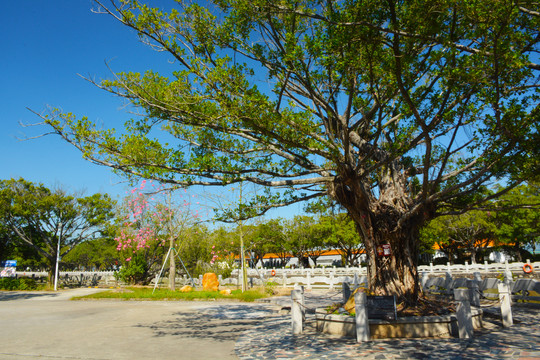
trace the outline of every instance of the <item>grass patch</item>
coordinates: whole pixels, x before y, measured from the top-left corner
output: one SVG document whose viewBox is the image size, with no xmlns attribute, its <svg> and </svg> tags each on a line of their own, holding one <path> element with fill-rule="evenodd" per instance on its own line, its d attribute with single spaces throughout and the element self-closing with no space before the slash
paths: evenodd
<svg viewBox="0 0 540 360">
<path fill-rule="evenodd" d="M 168 301 L 181 300 L 193 301 L 194 300 L 202 300 L 233 299 L 239 301 L 252 302 L 258 299 L 267 297 L 268 295 L 263 288 L 256 288 L 248 290 L 242 293 L 241 290 L 233 290 L 230 295 L 223 295 L 218 292 L 208 291 L 194 291 L 185 293 L 178 291 L 172 291 L 168 289 L 157 289 L 154 293 L 152 288 L 129 287 L 123 289 L 99 292 L 97 293 L 73 298 L 73 300 L 98 299 L 142 300 L 153 300 L 157 301 L 162 300 Z"/>
</svg>

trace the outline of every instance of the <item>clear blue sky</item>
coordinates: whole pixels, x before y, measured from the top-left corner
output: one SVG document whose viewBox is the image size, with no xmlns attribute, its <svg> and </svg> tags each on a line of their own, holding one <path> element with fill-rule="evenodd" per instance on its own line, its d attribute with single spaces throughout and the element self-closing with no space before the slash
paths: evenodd
<svg viewBox="0 0 540 360">
<path fill-rule="evenodd" d="M 96 5 L 90 0 L 22 0 L 3 2 L 0 14 L 1 44 L 0 67 L 2 82 L 0 89 L 1 108 L 0 119 L 2 125 L 0 148 L 3 155 L 0 161 L 0 179 L 23 177 L 28 180 L 43 183 L 48 186 L 62 185 L 73 191 L 86 189 L 87 194 L 98 192 L 108 192 L 113 195 L 125 193 L 126 185 L 107 168 L 94 165 L 82 159 L 81 154 L 57 136 L 51 136 L 22 142 L 16 138 L 32 137 L 48 131 L 47 127 L 22 128 L 19 123 L 38 123 L 40 119 L 26 108 L 42 113 L 48 106 L 57 107 L 81 116 L 86 114 L 91 120 L 102 122 L 108 127 L 121 125 L 128 116 L 122 108 L 122 102 L 81 78 L 78 74 L 98 79 L 109 78 L 111 74 L 105 62 L 115 71 L 143 71 L 147 69 L 167 70 L 171 65 L 166 57 L 155 52 L 139 42 L 135 33 L 107 15 L 92 13 L 91 9 L 96 9 Z"/>
<path fill-rule="evenodd" d="M 0 141 L 0 179 L 23 178 L 50 186 L 62 185 L 71 191 L 85 190 L 87 195 L 98 192 L 106 192 L 115 197 L 124 195 L 130 186 L 120 178 L 115 176 L 109 168 L 98 166 L 84 160 L 79 151 L 57 136 L 48 136 L 22 142 L 17 138 L 33 137 L 48 131 L 47 127 L 21 127 L 19 123 L 29 124 L 38 123 L 41 119 L 26 108 L 42 113 L 50 106 L 81 116 L 85 115 L 106 127 L 120 127 L 129 116 L 122 108 L 122 101 L 103 91 L 81 78 L 78 74 L 98 80 L 112 77 L 107 63 L 114 72 L 156 70 L 166 74 L 175 68 L 167 55 L 157 53 L 139 41 L 134 31 L 122 25 L 109 15 L 92 13 L 96 6 L 91 0 L 21 0 L 17 1 L 3 1 L 0 19 L 1 41 L 0 69 L 2 81 L 0 89 L 1 108 L 0 119 L 2 126 Z M 284 214 L 283 209 L 272 212 L 278 216 L 290 216 L 302 211 L 302 205 L 298 204 L 288 208 Z M 172 4 L 172 0 L 153 0 L 151 5 Z"/>
</svg>

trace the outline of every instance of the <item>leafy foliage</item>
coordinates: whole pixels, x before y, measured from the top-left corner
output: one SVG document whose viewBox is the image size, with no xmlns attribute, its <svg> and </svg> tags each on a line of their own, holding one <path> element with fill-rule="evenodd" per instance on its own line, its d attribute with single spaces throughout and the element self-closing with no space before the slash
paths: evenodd
<svg viewBox="0 0 540 360">
<path fill-rule="evenodd" d="M 121 268 L 115 273 L 115 277 L 125 283 L 130 284 L 148 284 L 151 278 L 155 277 L 155 273 L 151 273 L 150 265 L 153 264 L 149 262 L 147 257 L 142 253 L 138 253 L 130 257 L 129 261 L 124 262 Z"/>
<path fill-rule="evenodd" d="M 39 288 L 38 285 L 34 279 L 26 278 L 13 278 L 7 277 L 5 278 L 0 278 L 0 290 L 35 290 Z"/>
<path fill-rule="evenodd" d="M 522 255 L 530 256 L 527 250 L 534 250 L 540 240 L 540 232 L 538 227 L 540 213 L 538 207 L 540 200 L 537 183 L 530 183 L 511 190 L 497 199 L 487 203 L 482 211 L 478 210 L 459 215 L 440 217 L 430 222 L 421 232 L 422 241 L 430 247 L 436 244 L 447 256 L 449 261 L 464 261 L 467 257 L 470 262 L 482 261 L 488 249 L 502 251 L 515 258 L 519 261 L 523 260 Z"/>
<path fill-rule="evenodd" d="M 540 186 L 536 183 L 529 183 L 527 186 L 523 185 L 513 189 L 499 199 L 495 204 L 495 208 L 492 214 L 496 229 L 496 234 L 502 249 L 514 256 L 518 261 L 522 261 L 524 254 L 530 258 L 530 254 L 527 254 L 527 250 L 533 252 L 540 243 L 540 211 L 538 207 L 540 203 Z"/>
<path fill-rule="evenodd" d="M 113 215 L 112 211 L 114 203 L 108 195 L 99 194 L 83 197 L 68 194 L 60 189 L 51 190 L 40 184 L 35 184 L 22 179 L 17 180 L 12 179 L 0 181 L 0 220 L 5 228 L 12 233 L 12 240 L 21 245 L 29 247 L 47 260 L 51 283 L 53 278 L 52 273 L 56 263 L 57 257 L 62 257 L 72 251 L 75 246 L 85 241 L 97 238 L 107 227 Z M 60 243 L 60 254 L 56 253 Z"/>
<path fill-rule="evenodd" d="M 95 85 L 125 99 L 144 114 L 126 123 L 123 132 L 99 128 L 86 118 L 54 110 L 42 119 L 59 135 L 82 151 L 85 157 L 95 163 L 109 166 L 130 177 L 150 178 L 183 185 L 222 186 L 246 181 L 267 189 L 241 205 L 240 218 L 254 216 L 272 208 L 329 195 L 347 210 L 365 243 L 370 265 L 370 286 L 379 293 L 398 293 L 414 301 L 419 228 L 436 216 L 470 210 L 505 192 L 504 188 L 489 196 L 481 191 L 498 181 L 510 189 L 539 174 L 539 69 L 540 19 L 535 1 L 474 1 L 327 1 L 216 0 L 204 6 L 195 1 L 180 1 L 168 12 L 135 1 L 111 0 L 107 5 L 97 0 L 104 12 L 136 31 L 141 40 L 173 58 L 179 69 L 169 77 L 150 70 L 145 73 L 120 73 Z M 387 242 L 396 250 L 390 262 L 378 261 L 375 248 Z M 166 143 L 154 137 L 157 131 L 174 140 Z"/>
</svg>

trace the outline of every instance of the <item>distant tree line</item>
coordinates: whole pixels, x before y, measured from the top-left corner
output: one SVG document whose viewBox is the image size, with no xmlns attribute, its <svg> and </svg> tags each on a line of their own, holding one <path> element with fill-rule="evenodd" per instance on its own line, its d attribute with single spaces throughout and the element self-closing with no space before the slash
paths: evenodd
<svg viewBox="0 0 540 360">
<path fill-rule="evenodd" d="M 17 259 L 19 269 L 47 270 L 53 281 L 58 247 L 60 251 L 60 269 L 76 271 L 115 270 L 119 278 L 129 283 L 147 284 L 154 278 L 164 264 L 170 247 L 176 261 L 175 266 L 165 268 L 179 275 L 188 273 L 194 277 L 209 271 L 228 276 L 239 263 L 241 231 L 247 257 L 247 265 L 253 267 L 259 264 L 274 267 L 288 267 L 291 258 L 296 257 L 300 267 L 317 266 L 323 251 L 334 250 L 341 254 L 341 265 L 359 266 L 364 245 L 351 219 L 328 204 L 313 205 L 306 215 L 298 215 L 293 218 L 257 219 L 248 224 L 237 223 L 232 226 L 210 227 L 197 219 L 184 201 L 166 202 L 156 194 L 152 195 L 153 206 L 140 193 L 127 196 L 118 203 L 105 194 L 86 196 L 71 194 L 61 188 L 53 189 L 21 179 L 0 180 L 0 260 Z M 438 218 L 430 222 L 421 232 L 422 254 L 433 254 L 435 245 L 446 254 L 445 260 L 452 262 L 480 262 L 487 259 L 488 249 L 502 251 L 518 260 L 534 258 L 532 253 L 540 241 L 540 212 L 536 206 L 540 203 L 540 187 L 535 183 L 515 188 L 482 209 Z"/>
</svg>

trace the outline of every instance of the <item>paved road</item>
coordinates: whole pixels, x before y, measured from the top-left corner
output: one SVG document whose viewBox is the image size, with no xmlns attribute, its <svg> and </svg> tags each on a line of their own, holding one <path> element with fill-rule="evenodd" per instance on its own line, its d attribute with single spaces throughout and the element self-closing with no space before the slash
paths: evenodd
<svg viewBox="0 0 540 360">
<path fill-rule="evenodd" d="M 55 293 L 0 292 L 0 359 L 131 359 L 237 359 L 234 349 L 238 337 L 246 330 L 258 324 L 273 311 L 267 305 L 212 302 L 150 301 L 69 301 L 70 297 L 96 291 L 92 289 L 78 289 Z"/>
<path fill-rule="evenodd" d="M 291 334 L 290 316 L 277 314 L 271 304 L 249 304 L 243 303 L 160 301 L 69 301 L 69 297 L 96 291 L 95 289 L 79 289 L 54 293 L 0 292 L 0 360 L 27 359 L 198 359 L 361 359 L 365 360 L 386 359 L 454 359 L 458 360 L 511 359 L 529 359 L 540 360 L 540 308 L 514 307 L 515 325 L 510 328 L 495 327 L 475 333 L 475 337 L 469 340 L 451 339 L 412 339 L 378 340 L 360 344 L 349 338 L 339 338 L 314 332 L 312 315 L 308 315 L 308 326 L 304 334 L 295 336 Z M 340 293 L 306 293 L 306 306 L 311 307 L 339 301 Z M 272 303 L 284 306 L 291 304 L 288 297 L 272 298 Z"/>
</svg>

